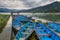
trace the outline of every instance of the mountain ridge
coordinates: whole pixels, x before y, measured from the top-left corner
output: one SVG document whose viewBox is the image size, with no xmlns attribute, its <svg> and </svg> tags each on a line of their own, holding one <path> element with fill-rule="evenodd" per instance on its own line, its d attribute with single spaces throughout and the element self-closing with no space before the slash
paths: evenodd
<svg viewBox="0 0 60 40">
<path fill-rule="evenodd" d="M 54 12 L 52 13 L 60 12 L 60 2 L 56 2 L 58 1 L 54 2 L 50 4 L 47 5 L 34 8 L 25 10 L 20 10 L 12 9 L 4 8 L 0 8 L 0 12 L 20 12 L 24 13 L 27 12 L 32 13 L 30 12 L 35 13 L 43 13 Z"/>
</svg>

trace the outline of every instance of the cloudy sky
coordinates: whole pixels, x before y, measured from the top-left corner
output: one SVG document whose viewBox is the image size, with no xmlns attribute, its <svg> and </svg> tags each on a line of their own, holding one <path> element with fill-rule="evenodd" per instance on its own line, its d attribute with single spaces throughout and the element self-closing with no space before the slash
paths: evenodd
<svg viewBox="0 0 60 40">
<path fill-rule="evenodd" d="M 28 9 L 36 7 L 43 6 L 51 3 L 57 0 L 0 0 L 0 8 L 4 8 L 17 9 Z M 59 1 L 60 0 L 58 0 L 58 1 Z"/>
</svg>

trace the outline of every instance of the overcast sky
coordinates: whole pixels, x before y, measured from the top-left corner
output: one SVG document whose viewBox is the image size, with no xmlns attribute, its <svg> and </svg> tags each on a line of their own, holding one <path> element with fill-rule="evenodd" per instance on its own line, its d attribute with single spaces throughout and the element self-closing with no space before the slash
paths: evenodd
<svg viewBox="0 0 60 40">
<path fill-rule="evenodd" d="M 3 7 L 4 8 L 17 9 L 28 9 L 41 6 L 49 4 L 55 1 L 56 0 L 0 0 L 0 8 Z M 58 1 L 59 1 L 60 0 L 58 0 Z"/>
</svg>

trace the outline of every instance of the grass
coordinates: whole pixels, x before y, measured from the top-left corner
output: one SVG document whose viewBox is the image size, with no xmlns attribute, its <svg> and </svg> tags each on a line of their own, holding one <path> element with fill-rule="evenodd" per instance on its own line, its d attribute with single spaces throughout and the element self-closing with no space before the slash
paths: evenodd
<svg viewBox="0 0 60 40">
<path fill-rule="evenodd" d="M 1 33 L 7 22 L 10 16 L 11 15 L 8 15 L 4 14 L 6 15 L 0 14 L 0 33 Z"/>
<path fill-rule="evenodd" d="M 60 21 L 60 15 L 56 15 L 52 14 L 53 15 L 48 14 L 50 15 L 42 16 L 37 16 L 40 18 L 45 19 L 51 21 Z"/>
</svg>

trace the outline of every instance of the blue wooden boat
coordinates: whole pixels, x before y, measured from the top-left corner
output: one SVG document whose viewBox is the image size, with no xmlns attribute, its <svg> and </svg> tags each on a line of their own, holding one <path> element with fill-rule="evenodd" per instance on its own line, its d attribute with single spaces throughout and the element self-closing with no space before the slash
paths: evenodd
<svg viewBox="0 0 60 40">
<path fill-rule="evenodd" d="M 34 23 L 33 22 L 29 22 L 23 26 L 18 32 L 15 38 L 15 40 L 25 40 L 31 35 L 34 30 Z"/>
<path fill-rule="evenodd" d="M 52 22 L 50 22 L 47 24 L 46 25 L 57 32 L 59 32 L 60 34 L 60 25 Z"/>
<path fill-rule="evenodd" d="M 58 36 L 53 32 L 42 24 L 43 23 L 37 22 L 35 27 L 35 31 L 39 39 L 40 40 L 60 40 L 60 37 Z"/>
</svg>

